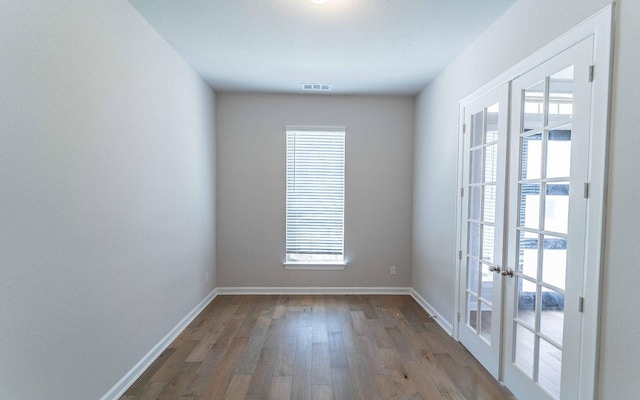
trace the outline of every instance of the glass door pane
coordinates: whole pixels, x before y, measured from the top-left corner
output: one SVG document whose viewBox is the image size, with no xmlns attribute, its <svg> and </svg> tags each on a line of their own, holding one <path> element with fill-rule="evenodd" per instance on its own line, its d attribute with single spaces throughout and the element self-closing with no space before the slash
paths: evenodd
<svg viewBox="0 0 640 400">
<path fill-rule="evenodd" d="M 569 211 L 569 195 L 571 138 L 570 124 L 558 128 L 559 123 L 570 121 L 572 108 L 573 65 L 539 82 L 522 92 L 524 107 L 520 137 L 520 175 L 518 201 L 519 206 L 518 235 L 521 239 L 517 243 L 520 262 L 516 270 L 517 281 L 518 305 L 513 327 L 516 336 L 514 362 L 523 372 L 555 398 L 559 398 L 562 360 L 564 309 L 564 285 L 566 274 L 566 254 Z M 547 234 L 553 232 L 554 236 Z"/>
<path fill-rule="evenodd" d="M 506 155 L 506 106 L 509 88 L 505 85 L 469 104 L 465 111 L 468 133 L 463 136 L 463 175 L 462 179 L 464 195 L 461 202 L 461 247 L 460 302 L 459 339 L 470 351 L 494 376 L 498 377 L 500 360 L 502 301 L 501 275 L 497 272 L 502 258 L 503 238 Z"/>
<path fill-rule="evenodd" d="M 581 166 L 576 169 L 576 162 L 588 163 L 588 158 L 577 151 L 585 149 L 589 133 L 575 129 L 583 120 L 578 121 L 590 103 L 584 97 L 579 105 L 574 97 L 576 87 L 585 93 L 584 86 L 589 84 L 573 77 L 578 69 L 574 54 L 587 54 L 591 50 L 585 40 L 584 46 L 578 46 L 552 59 L 512 82 L 511 157 L 511 188 L 510 197 L 509 260 L 513 270 L 513 277 L 507 280 L 505 339 L 509 344 L 505 351 L 505 382 L 519 399 L 560 399 L 566 379 L 572 380 L 577 359 L 571 359 L 571 368 L 565 368 L 567 351 L 573 356 L 580 337 L 579 324 L 572 326 L 567 321 L 579 321 L 575 308 L 571 308 L 573 314 L 568 315 L 564 300 L 571 298 L 578 300 L 576 293 L 583 284 L 579 274 L 569 274 L 573 265 L 579 268 L 584 241 L 584 207 L 576 194 L 582 190 L 586 168 Z M 581 60 L 581 69 L 588 70 L 588 56 Z"/>
<path fill-rule="evenodd" d="M 497 132 L 498 124 L 499 103 L 495 103 L 471 115 L 471 141 L 469 151 L 470 167 L 468 182 L 470 196 L 468 204 L 467 220 L 468 232 L 468 245 L 465 254 L 467 269 L 466 293 L 467 309 L 465 320 L 466 327 L 472 330 L 474 334 L 491 343 L 492 296 L 494 276 L 490 268 L 494 267 L 495 255 L 495 243 L 496 185 L 498 165 L 498 136 Z"/>
</svg>

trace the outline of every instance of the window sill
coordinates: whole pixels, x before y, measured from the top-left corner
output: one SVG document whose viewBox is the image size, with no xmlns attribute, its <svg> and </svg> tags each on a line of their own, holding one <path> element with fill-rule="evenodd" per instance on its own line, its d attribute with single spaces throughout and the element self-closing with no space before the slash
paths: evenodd
<svg viewBox="0 0 640 400">
<path fill-rule="evenodd" d="M 316 263 L 302 263 L 290 262 L 286 262 L 282 264 L 286 270 L 310 270 L 329 271 L 344 270 L 346 267 L 346 262 L 338 262 Z"/>
</svg>

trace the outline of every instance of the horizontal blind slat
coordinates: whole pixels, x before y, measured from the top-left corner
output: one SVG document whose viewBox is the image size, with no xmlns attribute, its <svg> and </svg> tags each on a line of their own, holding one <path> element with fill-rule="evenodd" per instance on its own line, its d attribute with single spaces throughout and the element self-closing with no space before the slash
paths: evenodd
<svg viewBox="0 0 640 400">
<path fill-rule="evenodd" d="M 287 156 L 286 251 L 288 255 L 305 254 L 342 255 L 344 231 L 344 185 L 345 131 L 301 130 L 287 130 Z"/>
</svg>

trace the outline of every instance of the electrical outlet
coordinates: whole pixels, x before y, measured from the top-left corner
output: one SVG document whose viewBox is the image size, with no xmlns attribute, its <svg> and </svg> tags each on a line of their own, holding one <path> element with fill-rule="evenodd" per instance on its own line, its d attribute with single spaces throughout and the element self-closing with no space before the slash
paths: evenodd
<svg viewBox="0 0 640 400">
<path fill-rule="evenodd" d="M 390 266 L 390 275 L 396 275 L 396 266 Z"/>
<path fill-rule="evenodd" d="M 206 272 L 205 275 L 205 281 L 208 282 L 209 282 L 209 272 Z"/>
</svg>

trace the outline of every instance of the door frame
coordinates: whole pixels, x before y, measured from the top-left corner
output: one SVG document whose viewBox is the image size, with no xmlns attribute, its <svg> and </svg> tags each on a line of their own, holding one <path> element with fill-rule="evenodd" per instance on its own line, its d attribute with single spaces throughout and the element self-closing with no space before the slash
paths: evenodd
<svg viewBox="0 0 640 400">
<path fill-rule="evenodd" d="M 579 386 L 579 399 L 595 399 L 597 392 L 601 302 L 604 259 L 606 204 L 611 93 L 614 29 L 615 3 L 611 3 L 590 17 L 504 72 L 464 98 L 459 103 L 458 130 L 458 188 L 462 188 L 464 139 L 463 134 L 465 106 L 498 87 L 510 82 L 586 38 L 592 35 L 594 40 L 592 97 L 589 146 L 591 150 L 588 173 L 589 187 L 589 202 L 587 206 L 587 229 L 585 247 L 584 301 Z M 455 308 L 456 314 L 453 319 L 453 338 L 459 338 L 461 304 L 459 300 L 461 291 L 461 262 L 458 255 L 465 245 L 461 241 L 462 215 L 463 199 L 459 194 L 456 198 L 456 244 L 454 257 L 455 263 Z"/>
</svg>

